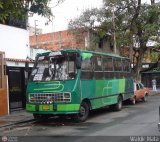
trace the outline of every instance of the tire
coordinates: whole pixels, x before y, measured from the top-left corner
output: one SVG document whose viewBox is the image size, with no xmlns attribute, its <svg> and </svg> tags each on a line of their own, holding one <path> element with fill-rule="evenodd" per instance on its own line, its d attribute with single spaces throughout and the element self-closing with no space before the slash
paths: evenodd
<svg viewBox="0 0 160 142">
<path fill-rule="evenodd" d="M 122 97 L 120 96 L 118 96 L 117 101 L 117 103 L 113 105 L 112 106 L 112 107 L 114 111 L 118 111 L 122 110 Z"/>
<path fill-rule="evenodd" d="M 147 97 L 146 93 L 142 99 L 143 102 L 146 102 L 147 100 L 146 96 Z"/>
<path fill-rule="evenodd" d="M 130 101 L 131 105 L 135 105 L 136 104 L 136 100 L 135 95 Z"/>
<path fill-rule="evenodd" d="M 89 108 L 89 104 L 86 102 L 82 102 L 80 108 L 79 113 L 74 116 L 75 121 L 78 122 L 82 122 L 86 121 L 89 115 L 89 110 L 90 112 Z"/>
</svg>

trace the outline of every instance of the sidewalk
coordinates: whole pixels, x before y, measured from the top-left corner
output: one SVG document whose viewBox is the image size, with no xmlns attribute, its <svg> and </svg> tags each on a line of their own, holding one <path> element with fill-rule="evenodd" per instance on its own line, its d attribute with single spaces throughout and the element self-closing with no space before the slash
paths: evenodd
<svg viewBox="0 0 160 142">
<path fill-rule="evenodd" d="M 19 123 L 26 121 L 29 121 L 34 119 L 34 118 L 32 114 L 27 112 L 24 110 L 21 110 L 13 112 L 8 115 L 4 116 L 0 116 L 0 128 L 3 127 Z"/>
<path fill-rule="evenodd" d="M 3 127 L 15 124 L 15 126 L 18 122 L 19 123 L 26 121 L 30 121 L 34 119 L 33 115 L 31 114 L 33 113 L 29 113 L 24 110 L 21 110 L 13 112 L 12 113 L 6 116 L 1 116 L 0 119 L 0 128 Z M 152 91 L 150 87 L 150 95 L 155 95 L 160 94 L 160 89 L 159 87 L 157 91 Z"/>
<path fill-rule="evenodd" d="M 160 93 L 160 88 L 157 88 L 157 91 L 153 91 L 152 88 L 149 88 L 150 92 L 150 95 L 155 95 Z"/>
</svg>

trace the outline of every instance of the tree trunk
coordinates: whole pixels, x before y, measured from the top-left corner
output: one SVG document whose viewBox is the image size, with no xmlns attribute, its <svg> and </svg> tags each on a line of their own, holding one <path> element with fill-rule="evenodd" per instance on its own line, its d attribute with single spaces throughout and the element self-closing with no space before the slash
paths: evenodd
<svg viewBox="0 0 160 142">
<path fill-rule="evenodd" d="M 134 68 L 134 79 L 137 81 L 141 81 L 141 76 L 140 72 L 142 68 L 142 62 L 144 57 L 144 53 L 145 53 L 147 49 L 146 46 L 142 46 L 144 47 L 140 47 L 139 50 L 139 55 L 137 59 L 137 63 L 135 67 Z"/>
<path fill-rule="evenodd" d="M 155 0 L 151 0 L 151 5 L 155 3 Z"/>
</svg>

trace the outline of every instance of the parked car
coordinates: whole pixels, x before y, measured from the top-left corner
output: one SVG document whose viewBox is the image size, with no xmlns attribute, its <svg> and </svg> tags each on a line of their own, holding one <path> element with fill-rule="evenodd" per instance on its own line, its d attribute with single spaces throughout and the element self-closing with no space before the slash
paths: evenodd
<svg viewBox="0 0 160 142">
<path fill-rule="evenodd" d="M 140 101 L 140 100 L 144 102 L 146 102 L 147 98 L 146 98 L 149 94 L 150 93 L 149 88 L 145 87 L 144 86 L 142 83 L 136 83 L 138 82 L 134 83 L 134 99 L 133 97 L 131 103 L 134 104 L 137 102 L 135 101 Z"/>
</svg>

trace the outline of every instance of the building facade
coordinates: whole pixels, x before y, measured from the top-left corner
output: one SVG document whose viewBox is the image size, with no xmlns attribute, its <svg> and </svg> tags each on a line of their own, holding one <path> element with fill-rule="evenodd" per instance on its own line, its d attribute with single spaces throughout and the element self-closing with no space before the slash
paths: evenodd
<svg viewBox="0 0 160 142">
<path fill-rule="evenodd" d="M 13 111 L 16 110 L 23 109 L 25 106 L 25 88 L 26 84 L 25 81 L 27 77 L 26 74 L 25 69 L 25 65 L 26 59 L 29 55 L 30 51 L 29 50 L 29 32 L 24 28 L 19 28 L 17 27 L 0 24 L 0 30 L 1 28 L 0 37 L 1 41 L 0 52 L 4 53 L 3 58 L 3 63 L 5 67 L 4 69 L 3 67 L 4 73 L 4 77 L 2 78 L 2 82 L 4 82 L 4 86 L 7 86 L 6 91 L 2 91 L 2 93 L 4 97 L 4 92 L 7 99 L 7 104 L 0 101 L 0 106 L 4 106 L 0 108 L 6 108 L 6 104 L 8 107 L 7 115 L 8 114 Z M 32 61 L 30 62 L 30 69 L 33 65 Z M 0 94 L 1 96 L 1 91 Z"/>
<path fill-rule="evenodd" d="M 77 35 L 73 34 L 73 32 L 69 30 L 63 30 L 65 31 L 61 31 L 49 33 L 44 34 L 34 35 L 30 36 L 29 40 L 30 44 L 30 49 L 31 53 L 30 54 L 30 58 L 34 59 L 36 57 L 32 55 L 36 53 L 35 49 L 36 50 L 40 50 L 39 49 L 56 51 L 62 49 L 66 49 L 68 48 L 73 49 L 92 50 L 100 52 L 113 53 L 113 49 L 111 48 L 110 37 L 108 36 L 104 37 L 103 39 L 98 42 L 94 41 L 92 37 L 93 37 L 92 33 L 86 32 L 87 31 L 81 32 Z"/>
</svg>

